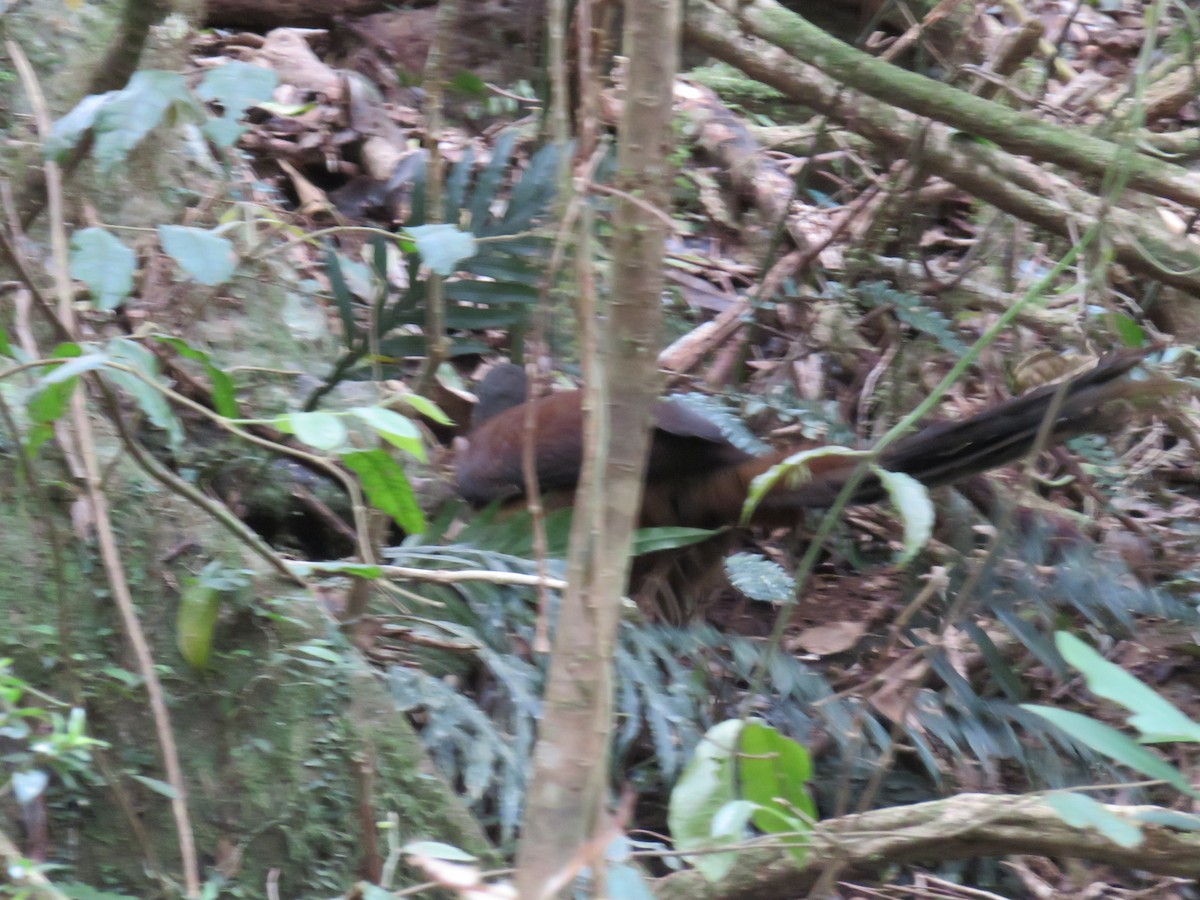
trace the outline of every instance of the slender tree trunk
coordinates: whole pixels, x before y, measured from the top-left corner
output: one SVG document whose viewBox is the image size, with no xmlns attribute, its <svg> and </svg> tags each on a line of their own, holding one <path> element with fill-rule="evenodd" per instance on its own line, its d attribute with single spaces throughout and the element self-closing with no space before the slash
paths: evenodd
<svg viewBox="0 0 1200 900">
<path fill-rule="evenodd" d="M 598 866 L 603 851 L 612 717 L 612 662 L 620 599 L 625 588 L 647 454 L 649 422 L 658 387 L 656 360 L 661 317 L 662 257 L 667 224 L 673 81 L 677 70 L 680 23 L 679 0 L 645 0 L 627 7 L 624 40 L 629 65 L 618 151 L 618 189 L 613 220 L 615 268 L 612 299 L 597 301 L 598 352 L 587 354 L 585 462 L 576 504 L 566 591 L 558 621 L 546 699 L 518 862 L 518 895 L 531 900 L 558 892 L 578 865 Z"/>
</svg>

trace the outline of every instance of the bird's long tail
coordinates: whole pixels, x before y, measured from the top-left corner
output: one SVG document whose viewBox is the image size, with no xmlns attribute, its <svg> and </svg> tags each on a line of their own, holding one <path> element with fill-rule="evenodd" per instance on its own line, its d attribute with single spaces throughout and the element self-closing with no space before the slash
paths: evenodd
<svg viewBox="0 0 1200 900">
<path fill-rule="evenodd" d="M 1146 357 L 1146 351 L 1121 351 L 1101 359 L 1093 368 L 1064 382 L 1042 387 L 965 420 L 933 424 L 887 447 L 877 460 L 880 468 L 909 475 L 928 486 L 943 485 L 1019 459 L 1032 451 L 1044 429 L 1046 446 L 1080 434 L 1109 432 L 1126 420 L 1131 406 L 1170 389 L 1165 378 L 1136 381 L 1124 377 Z M 830 455 L 810 459 L 807 473 L 783 481 L 763 498 L 752 519 L 757 524 L 784 524 L 795 521 L 797 510 L 830 506 L 861 463 L 853 457 Z M 744 493 L 753 478 L 789 456 L 785 453 L 752 460 L 739 466 L 729 494 Z M 878 479 L 867 473 L 853 492 L 851 503 L 869 503 L 881 500 L 885 493 Z"/>
</svg>

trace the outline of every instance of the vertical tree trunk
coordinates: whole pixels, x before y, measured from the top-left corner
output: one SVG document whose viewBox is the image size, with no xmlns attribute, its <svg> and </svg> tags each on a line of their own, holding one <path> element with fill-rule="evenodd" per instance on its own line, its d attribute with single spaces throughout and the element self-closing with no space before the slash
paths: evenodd
<svg viewBox="0 0 1200 900">
<path fill-rule="evenodd" d="M 562 874 L 575 862 L 596 865 L 603 847 L 584 848 L 589 840 L 601 835 L 608 789 L 609 749 L 612 726 L 612 662 L 620 599 L 625 588 L 647 454 L 650 417 L 658 391 L 656 359 L 661 317 L 662 257 L 669 212 L 669 153 L 672 143 L 672 89 L 677 67 L 680 20 L 679 0 L 644 0 L 627 6 L 623 49 L 630 61 L 618 147 L 618 197 L 613 220 L 615 270 L 612 299 L 598 304 L 598 350 L 587 373 L 585 459 L 576 504 L 566 593 L 559 619 L 518 864 L 518 896 L 532 900 L 562 888 Z"/>
</svg>

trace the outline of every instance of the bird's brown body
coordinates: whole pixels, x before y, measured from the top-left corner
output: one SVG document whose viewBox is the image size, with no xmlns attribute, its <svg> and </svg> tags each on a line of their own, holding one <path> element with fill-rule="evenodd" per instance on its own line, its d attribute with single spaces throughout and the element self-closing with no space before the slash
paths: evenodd
<svg viewBox="0 0 1200 900">
<path fill-rule="evenodd" d="M 1143 359 L 1143 352 L 1114 353 L 1062 385 L 1049 385 L 964 420 L 931 425 L 885 449 L 878 462 L 882 468 L 907 474 L 929 486 L 942 485 L 1018 459 L 1031 451 L 1048 415 L 1055 417 L 1046 435 L 1052 441 L 1109 427 L 1114 403 L 1127 396 L 1130 385 L 1123 377 Z M 713 423 L 678 401 L 662 400 L 657 407 L 646 474 L 641 523 L 643 527 L 674 526 L 712 528 L 738 524 L 750 481 L 802 447 L 755 457 L 733 446 Z M 459 458 L 457 478 L 459 492 L 476 506 L 523 497 L 522 450 L 525 439 L 525 373 L 513 365 L 494 368 L 481 386 L 475 425 Z M 575 489 L 582 463 L 583 419 L 580 391 L 564 391 L 533 399 L 536 472 L 541 491 L 566 492 Z M 777 488 L 763 500 L 751 521 L 769 525 L 794 523 L 802 509 L 830 506 L 857 466 L 855 459 L 830 455 L 810 460 L 810 478 L 802 484 Z M 869 503 L 882 498 L 879 482 L 866 477 L 855 490 L 852 502 Z"/>
</svg>

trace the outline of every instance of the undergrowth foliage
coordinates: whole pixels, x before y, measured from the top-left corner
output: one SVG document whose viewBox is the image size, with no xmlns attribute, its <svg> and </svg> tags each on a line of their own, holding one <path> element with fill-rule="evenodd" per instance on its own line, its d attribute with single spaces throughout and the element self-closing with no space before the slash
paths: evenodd
<svg viewBox="0 0 1200 900">
<path fill-rule="evenodd" d="M 974 643 L 986 666 L 970 681 L 955 667 L 947 650 L 929 636 L 945 609 L 930 609 L 903 631 L 902 638 L 929 662 L 932 673 L 902 722 L 889 721 L 870 704 L 789 653 L 777 651 L 764 660 L 768 645 L 700 623 L 681 628 L 623 621 L 616 653 L 615 783 L 631 782 L 642 796 L 665 796 L 707 729 L 723 720 L 751 713 L 808 747 L 826 736 L 832 748 L 818 759 L 817 800 L 826 815 L 839 808 L 838 785 L 867 782 L 881 761 L 899 755 L 906 763 L 884 780 L 877 803 L 927 800 L 964 781 L 997 782 L 1003 769 L 1017 768 L 1032 788 L 1062 788 L 1104 777 L 1123 780 L 1113 763 L 1021 706 L 1033 693 L 1024 664 L 1031 657 L 1045 667 L 1047 679 L 1066 679 L 1069 672 L 1055 648 L 1051 632 L 1064 616 L 1088 621 L 1107 633 L 1132 634 L 1141 615 L 1196 622 L 1196 610 L 1162 591 L 1139 586 L 1118 566 L 1080 551 L 1047 566 L 1053 547 L 1035 534 L 992 555 L 1018 563 L 988 566 L 958 626 Z M 390 669 L 390 684 L 399 707 L 413 715 L 432 757 L 506 843 L 517 834 L 546 668 L 531 655 L 537 605 L 529 590 L 478 582 L 423 588 L 433 604 L 409 606 L 410 622 L 424 634 L 455 641 L 459 651 L 416 650 L 413 665 Z M 481 568 L 533 574 L 536 566 L 523 556 L 483 548 L 490 542 L 514 548 L 512 529 L 502 522 L 472 529 L 471 544 L 402 546 L 391 551 L 393 563 L 431 568 Z M 765 662 L 767 675 L 762 693 L 749 695 L 756 671 Z M 979 621 L 990 621 L 1007 633 L 1003 648 Z M 560 572 L 561 562 L 550 560 L 552 574 Z"/>
</svg>

